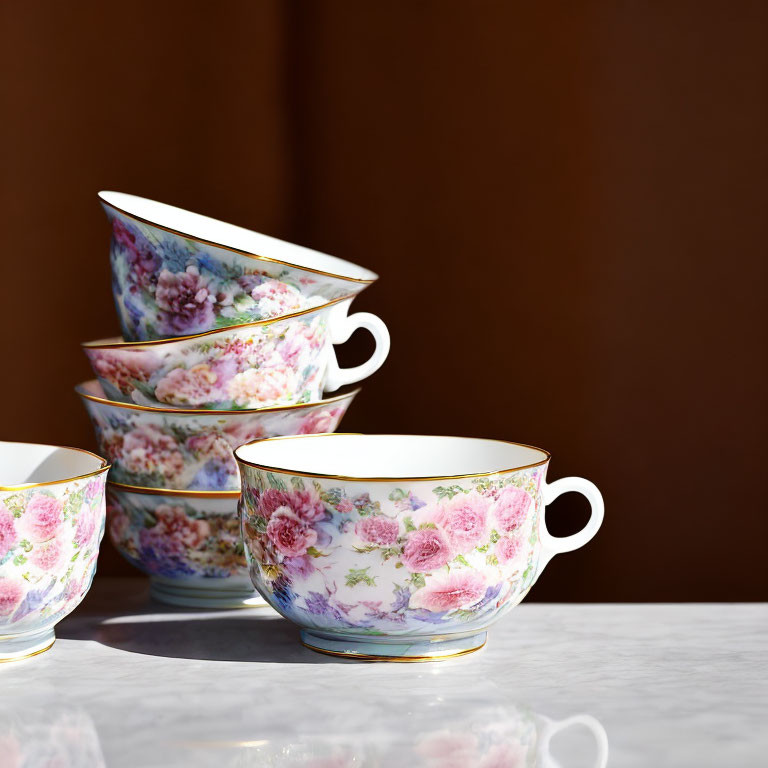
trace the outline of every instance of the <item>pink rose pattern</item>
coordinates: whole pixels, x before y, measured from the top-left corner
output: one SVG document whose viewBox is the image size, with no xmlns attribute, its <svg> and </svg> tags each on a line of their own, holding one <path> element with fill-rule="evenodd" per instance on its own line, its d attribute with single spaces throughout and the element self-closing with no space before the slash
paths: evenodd
<svg viewBox="0 0 768 768">
<path fill-rule="evenodd" d="M 131 485 L 184 490 L 240 490 L 240 479 L 233 452 L 238 446 L 255 439 L 285 435 L 335 431 L 355 395 L 328 405 L 320 404 L 265 412 L 239 413 L 228 416 L 182 414 L 170 416 L 156 415 L 129 409 L 119 409 L 92 401 L 84 400 L 95 430 L 100 453 L 112 463 L 110 477 L 113 481 Z M 2 555 L 7 527 L 2 510 L 0 510 L 0 559 Z"/>
<path fill-rule="evenodd" d="M 281 264 L 248 260 L 226 251 L 219 251 L 169 233 L 153 230 L 151 237 L 142 225 L 116 214 L 112 218 L 111 256 L 115 299 L 125 339 L 142 340 L 182 336 L 228 326 L 270 319 L 297 312 L 359 291 L 365 285 L 291 269 Z"/>
<path fill-rule="evenodd" d="M 279 611 L 301 623 L 330 628 L 341 625 L 391 632 L 428 633 L 432 626 L 474 621 L 520 599 L 535 578 L 539 515 L 544 468 L 534 468 L 450 486 L 427 487 L 425 492 L 396 488 L 385 498 L 376 497 L 376 487 L 352 497 L 331 482 L 281 476 L 242 466 L 243 486 L 240 503 L 242 532 L 252 577 Z"/>
<path fill-rule="evenodd" d="M 113 399 L 158 405 L 225 410 L 252 409 L 320 400 L 327 340 L 326 318 L 322 310 L 297 317 L 261 325 L 244 326 L 221 334 L 192 337 L 181 343 L 134 348 L 84 348 L 106 394 Z"/>
<path fill-rule="evenodd" d="M 32 630 L 50 618 L 64 616 L 73 609 L 90 583 L 94 570 L 105 517 L 105 473 L 79 481 L 0 494 L 0 634 Z"/>
</svg>

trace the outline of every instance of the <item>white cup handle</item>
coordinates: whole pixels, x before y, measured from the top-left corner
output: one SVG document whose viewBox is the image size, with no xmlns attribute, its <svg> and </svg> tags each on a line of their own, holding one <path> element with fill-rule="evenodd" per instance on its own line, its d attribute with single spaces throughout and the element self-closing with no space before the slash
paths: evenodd
<svg viewBox="0 0 768 768">
<path fill-rule="evenodd" d="M 539 536 L 542 547 L 540 552 L 536 578 L 540 575 L 544 568 L 554 555 L 575 550 L 583 546 L 593 538 L 602 524 L 604 516 L 604 504 L 602 496 L 597 487 L 589 481 L 579 477 L 567 477 L 545 485 L 542 492 L 544 504 L 548 505 L 564 492 L 579 492 L 587 498 L 591 507 L 591 516 L 583 529 L 576 533 L 566 537 L 555 537 L 550 534 L 546 526 L 545 514 L 543 515 L 540 524 Z"/>
<path fill-rule="evenodd" d="M 357 382 L 369 376 L 379 369 L 386 359 L 390 349 L 390 336 L 387 328 L 383 321 L 375 315 L 367 312 L 362 312 L 346 315 L 350 302 L 344 302 L 333 309 L 329 321 L 329 334 L 332 345 L 345 343 L 358 328 L 364 328 L 373 335 L 376 345 L 375 350 L 369 360 L 362 364 L 351 368 L 340 368 L 334 351 L 331 347 L 324 389 L 328 392 L 332 392 L 345 385 Z"/>
<path fill-rule="evenodd" d="M 577 725 L 581 725 L 587 728 L 594 736 L 597 746 L 597 755 L 594 764 L 595 768 L 606 768 L 608 760 L 608 739 L 605 729 L 597 719 L 588 714 L 579 714 L 560 721 L 552 721 L 547 718 L 542 718 L 545 725 L 542 733 L 538 764 L 545 768 L 556 765 L 550 751 L 550 743 L 553 737 L 567 728 Z"/>
</svg>

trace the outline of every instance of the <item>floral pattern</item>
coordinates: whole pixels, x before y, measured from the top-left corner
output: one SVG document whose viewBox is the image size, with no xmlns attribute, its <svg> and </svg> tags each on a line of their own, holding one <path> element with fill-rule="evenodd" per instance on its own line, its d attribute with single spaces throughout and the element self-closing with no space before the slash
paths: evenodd
<svg viewBox="0 0 768 768">
<path fill-rule="evenodd" d="M 277 611 L 304 627 L 357 634 L 413 635 L 482 629 L 521 600 L 535 578 L 539 547 L 539 518 L 543 504 L 540 490 L 546 470 L 543 466 L 440 485 L 420 480 L 403 486 L 382 482 L 367 485 L 350 481 L 321 480 L 268 472 L 241 464 L 243 490 L 240 503 L 241 524 L 252 580 Z"/>
<path fill-rule="evenodd" d="M 51 626 L 74 609 L 88 590 L 95 570 L 100 540 L 104 529 L 105 509 L 104 492 L 106 472 L 81 480 L 0 493 L 0 634 L 20 634 Z"/>
<path fill-rule="evenodd" d="M 241 410 L 313 401 L 321 398 L 330 344 L 327 332 L 327 307 L 298 317 L 218 332 L 213 334 L 146 346 L 84 346 L 85 351 L 107 397 L 120 401 L 150 405 L 202 409 Z"/>
<path fill-rule="evenodd" d="M 112 223 L 111 258 L 114 296 L 125 340 L 131 341 L 148 340 L 184 336 L 239 324 L 270 319 L 313 307 L 344 296 L 359 293 L 367 284 L 327 276 L 274 262 L 255 259 L 224 249 L 206 245 L 134 220 L 107 207 Z"/>
<path fill-rule="evenodd" d="M 110 479 L 123 484 L 182 490 L 240 490 L 240 479 L 232 449 L 252 440 L 284 435 L 334 432 L 356 393 L 352 392 L 344 397 L 287 409 L 219 414 L 191 414 L 127 409 L 121 406 L 83 399 L 94 426 L 100 451 L 112 464 Z"/>
<path fill-rule="evenodd" d="M 107 514 L 110 539 L 122 555 L 133 565 L 149 575 L 183 579 L 198 577 L 223 580 L 230 577 L 247 575 L 246 564 L 236 512 L 236 499 L 232 497 L 216 498 L 151 495 L 125 491 L 109 486 L 107 493 Z"/>
</svg>

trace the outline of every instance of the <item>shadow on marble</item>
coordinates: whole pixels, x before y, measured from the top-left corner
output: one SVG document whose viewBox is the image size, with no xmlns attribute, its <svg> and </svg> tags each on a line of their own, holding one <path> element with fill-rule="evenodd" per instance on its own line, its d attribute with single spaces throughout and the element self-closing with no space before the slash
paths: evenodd
<svg viewBox="0 0 768 768">
<path fill-rule="evenodd" d="M 300 644 L 298 630 L 293 624 L 267 609 L 259 616 L 261 609 L 246 609 L 242 613 L 228 612 L 220 614 L 202 611 L 196 614 L 188 609 L 176 609 L 149 602 L 146 607 L 157 611 L 110 617 L 78 616 L 60 626 L 57 634 L 61 639 L 94 641 L 106 646 L 128 652 L 159 657 L 216 661 L 308 664 L 355 663 L 313 652 Z"/>
</svg>

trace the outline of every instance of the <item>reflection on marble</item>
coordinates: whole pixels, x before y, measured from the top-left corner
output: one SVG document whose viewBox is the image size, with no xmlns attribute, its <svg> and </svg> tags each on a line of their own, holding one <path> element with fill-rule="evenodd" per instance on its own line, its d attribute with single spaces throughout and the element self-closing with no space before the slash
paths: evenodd
<svg viewBox="0 0 768 768">
<path fill-rule="evenodd" d="M 768 608 L 760 605 L 615 606 L 524 604 L 498 625 L 485 650 L 464 658 L 433 664 L 368 664 L 319 655 L 300 646 L 297 629 L 268 609 L 215 612 L 177 609 L 149 602 L 146 581 L 98 579 L 82 607 L 59 626 L 57 645 L 42 656 L 0 667 L 0 739 L 12 736 L 18 755 L 48 743 L 68 743 L 56 734 L 80 732 L 81 751 L 55 765 L 138 767 L 214 766 L 218 768 L 262 766 L 321 768 L 360 766 L 582 768 L 602 765 L 610 740 L 610 766 L 761 767 L 768 752 L 765 637 L 768 626 Z M 19 762 L 24 768 L 45 762 Z"/>
<path fill-rule="evenodd" d="M 32 711 L 21 708 L 19 712 L 12 702 L 3 697 L 0 703 L 0 767 L 6 768 L 103 768 L 105 764 L 98 736 L 92 718 L 83 709 L 43 707 Z"/>
</svg>

